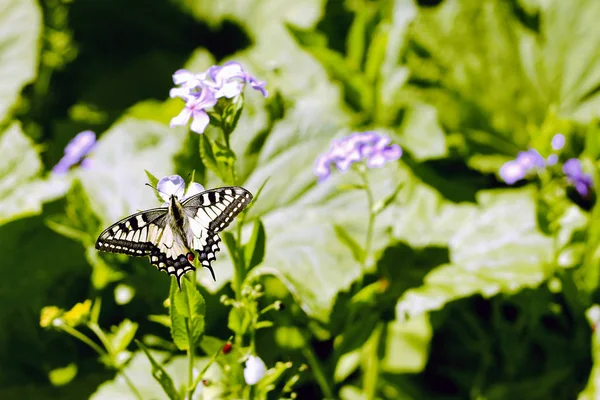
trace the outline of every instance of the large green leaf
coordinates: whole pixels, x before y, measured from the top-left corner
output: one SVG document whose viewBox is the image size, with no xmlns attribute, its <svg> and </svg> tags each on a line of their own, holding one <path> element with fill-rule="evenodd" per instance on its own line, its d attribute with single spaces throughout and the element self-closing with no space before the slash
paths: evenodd
<svg viewBox="0 0 600 400">
<path fill-rule="evenodd" d="M 160 178 L 173 173 L 174 167 L 173 157 L 182 147 L 186 131 L 182 129 L 173 129 L 161 123 L 127 117 L 118 122 L 103 134 L 92 154 L 88 157 L 92 164 L 91 168 L 78 171 L 82 183 L 94 209 L 106 226 L 136 211 L 160 206 L 150 188 L 144 186 L 148 179 L 144 170 L 148 170 Z"/>
<path fill-rule="evenodd" d="M 405 292 L 397 305 L 397 314 L 412 316 L 440 308 L 449 301 L 478 293 L 490 297 L 500 292 L 513 293 L 527 287 L 536 287 L 552 272 L 553 248 L 551 239 L 542 235 L 537 228 L 534 195 L 534 191 L 526 188 L 518 190 L 481 192 L 478 197 L 479 206 L 477 215 L 454 226 L 455 233 L 450 240 L 450 264 L 440 266 L 426 275 L 423 285 Z"/>
<path fill-rule="evenodd" d="M 56 198 L 64 194 L 68 188 L 68 179 L 59 177 L 51 176 L 45 181 L 38 178 L 42 165 L 34 145 L 30 139 L 24 135 L 18 123 L 13 123 L 0 135 L 0 225 L 15 219 L 40 213 L 43 202 Z"/>
<path fill-rule="evenodd" d="M 411 45 L 406 58 L 412 73 L 411 80 L 413 84 L 407 92 L 400 92 L 398 96 L 408 97 L 412 95 L 437 107 L 441 124 L 449 131 L 457 132 L 464 136 L 464 149 L 469 157 L 477 154 L 494 155 L 498 153 L 512 155 L 527 145 L 529 137 L 525 128 L 529 122 L 542 122 L 546 112 L 546 103 L 541 100 L 524 70 L 521 61 L 520 46 L 525 30 L 513 12 L 508 2 L 497 0 L 483 2 L 448 0 L 433 8 L 422 8 L 409 31 Z"/>
<path fill-rule="evenodd" d="M 8 110 L 13 106 L 21 92 L 22 87 L 33 80 L 37 74 L 39 51 L 40 32 L 42 28 L 40 6 L 33 0 L 5 0 L 0 3 L 0 43 L 0 88 L 0 120 L 5 120 Z"/>
<path fill-rule="evenodd" d="M 536 35 L 528 35 L 523 38 L 521 50 L 524 67 L 530 79 L 534 84 L 544 103 L 558 106 L 561 113 L 575 116 L 583 120 L 588 120 L 599 117 L 600 95 L 598 88 L 600 81 L 600 67 L 597 62 L 600 51 L 600 26 L 596 23 L 600 17 L 600 3 L 593 0 L 574 0 L 569 2 L 553 1 L 544 3 L 540 9 L 540 32 Z"/>
</svg>

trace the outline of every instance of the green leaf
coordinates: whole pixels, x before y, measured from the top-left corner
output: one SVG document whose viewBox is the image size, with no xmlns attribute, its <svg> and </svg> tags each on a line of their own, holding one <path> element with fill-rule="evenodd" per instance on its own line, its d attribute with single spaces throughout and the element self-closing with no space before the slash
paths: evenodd
<svg viewBox="0 0 600 400">
<path fill-rule="evenodd" d="M 522 66 L 521 47 L 526 31 L 508 3 L 500 1 L 482 2 L 466 1 L 462 2 L 443 2 L 436 8 L 421 9 L 409 29 L 410 45 L 405 59 L 411 71 L 411 80 L 420 83 L 406 88 L 405 97 L 410 96 L 419 102 L 425 101 L 436 108 L 440 125 L 450 132 L 459 132 L 464 138 L 465 143 L 462 149 L 466 157 L 503 154 L 513 155 L 528 144 L 527 124 L 541 122 L 545 115 L 548 104 L 541 98 Z"/>
<path fill-rule="evenodd" d="M 252 321 L 252 316 L 248 310 L 244 307 L 234 307 L 229 311 L 228 322 L 228 327 L 231 331 L 236 333 L 242 335 L 246 333 Z"/>
<path fill-rule="evenodd" d="M 218 177 L 222 182 L 230 182 L 231 176 L 227 166 L 235 157 L 231 151 L 226 148 L 223 148 L 219 146 L 218 142 L 214 142 L 204 133 L 200 138 L 200 157 L 204 165 Z"/>
<path fill-rule="evenodd" d="M 264 226 L 262 222 L 259 218 L 254 224 L 252 234 L 250 240 L 244 245 L 244 254 L 246 271 L 250 271 L 256 266 L 260 265 L 264 258 L 266 237 Z"/>
<path fill-rule="evenodd" d="M 0 24 L 4 28 L 0 34 L 0 40 L 3 44 L 0 54 L 0 75 L 2 79 L 1 85 L 3 89 L 0 98 L 0 115 L 4 119 L 19 98 L 23 86 L 33 81 L 37 74 L 39 63 L 39 52 L 40 34 L 43 28 L 41 9 L 36 1 L 28 0 L 8 0 L 3 3 Z M 10 154 L 3 151 L 2 154 Z"/>
<path fill-rule="evenodd" d="M 359 262 L 359 263 L 363 261 L 364 255 L 364 251 L 363 249 L 346 230 L 345 228 L 339 225 L 335 224 L 333 226 L 335 234 L 340 242 L 347 246 L 351 251 L 355 261 Z"/>
<path fill-rule="evenodd" d="M 536 35 L 531 31 L 521 43 L 523 54 L 528 55 L 522 59 L 524 68 L 545 103 L 556 105 L 562 115 L 569 115 L 584 121 L 589 121 L 600 116 L 598 109 L 600 97 L 596 89 L 600 83 L 600 67 L 597 63 L 597 50 L 600 45 L 600 29 L 596 23 L 596 19 L 600 14 L 600 4 L 592 0 L 575 0 L 566 4 L 562 2 L 551 2 L 540 8 L 540 33 Z M 589 32 L 583 39 L 578 32 Z M 573 62 L 575 57 L 578 62 Z"/>
<path fill-rule="evenodd" d="M 412 156 L 418 161 L 421 161 L 429 159 L 442 158 L 448 155 L 445 133 L 440 126 L 438 120 L 438 113 L 435 107 L 424 104 L 417 104 L 410 107 L 405 113 L 403 121 L 399 131 L 402 146 L 410 151 Z"/>
<path fill-rule="evenodd" d="M 176 306 L 175 299 L 176 295 L 182 295 L 176 282 L 175 278 L 171 278 L 170 294 L 169 298 L 170 300 L 169 313 L 171 320 L 170 333 L 173 341 L 179 350 L 189 350 L 189 344 L 185 317 Z"/>
<path fill-rule="evenodd" d="M 140 341 L 136 340 L 136 343 L 145 354 L 150 362 L 152 367 L 152 375 L 155 379 L 160 385 L 164 391 L 171 400 L 177 400 L 182 398 L 177 391 L 174 384 L 173 380 L 161 364 L 156 361 L 152 356 L 149 351 Z"/>
<path fill-rule="evenodd" d="M 373 94 L 372 87 L 369 82 L 360 70 L 351 67 L 344 57 L 336 52 L 326 47 L 326 39 L 318 32 L 299 29 L 291 25 L 288 25 L 288 30 L 302 47 L 315 57 L 327 71 L 332 80 L 340 81 L 344 87 L 345 93 L 349 103 L 358 110 L 367 111 L 372 111 L 373 105 Z"/>
<path fill-rule="evenodd" d="M 48 377 L 53 386 L 63 386 L 67 384 L 73 380 L 76 377 L 78 370 L 76 363 L 72 363 L 62 368 L 55 368 L 49 372 Z"/>
<path fill-rule="evenodd" d="M 276 385 L 286 371 L 292 367 L 292 362 L 285 363 L 281 362 L 277 362 L 275 367 L 269 369 L 265 372 L 265 376 L 257 383 L 255 387 L 257 398 L 266 398 L 268 393 L 272 391 L 276 388 Z"/>
<path fill-rule="evenodd" d="M 148 170 L 144 170 L 151 186 L 155 188 L 159 187 L 158 186 L 159 179 L 152 175 Z M 155 195 L 158 201 L 162 203 L 164 201 L 157 190 L 154 190 Z"/>
<path fill-rule="evenodd" d="M 118 326 L 111 327 L 111 332 L 109 336 L 112 346 L 112 350 L 117 354 L 126 349 L 134 338 L 136 332 L 138 328 L 138 324 L 131 321 L 125 318 Z"/>
<path fill-rule="evenodd" d="M 427 363 L 429 346 L 433 334 L 431 325 L 429 321 L 428 315 L 422 315 L 405 321 L 393 321 L 387 324 L 385 339 L 385 351 L 383 359 L 381 361 L 381 367 L 383 371 L 396 374 L 403 373 L 414 373 L 421 372 Z"/>
<path fill-rule="evenodd" d="M 536 206 L 533 189 L 525 188 L 517 190 L 479 192 L 478 196 L 479 208 L 476 215 L 452 226 L 455 232 L 450 241 L 450 264 L 443 265 L 434 269 L 425 276 L 423 285 L 406 291 L 397 304 L 396 310 L 399 320 L 407 315 L 414 316 L 443 307 L 447 302 L 478 293 L 488 298 L 499 293 L 514 293 L 524 288 L 536 287 L 553 272 L 549 265 L 554 258 L 551 239 L 541 234 L 536 225 Z"/>
<path fill-rule="evenodd" d="M 183 290 L 174 292 L 174 302 L 177 314 L 183 316 L 186 325 L 188 346 L 196 346 L 204 332 L 206 307 L 205 301 L 195 284 L 184 278 L 182 284 Z"/>
<path fill-rule="evenodd" d="M 46 180 L 41 180 L 37 178 L 42 168 L 42 164 L 32 142 L 22 131 L 19 123 L 13 123 L 5 131 L 0 133 L 0 176 L 0 225 L 16 219 L 39 214 L 42 210 L 43 203 L 61 196 L 67 191 L 70 182 L 68 178 L 52 176 Z M 17 6 L 10 11 L 18 10 Z M 15 78 L 11 76 L 11 82 Z"/>
<path fill-rule="evenodd" d="M 174 168 L 173 157 L 179 152 L 184 142 L 186 131 L 182 129 L 174 129 L 157 122 L 126 117 L 120 120 L 101 136 L 93 153 L 87 157 L 98 167 L 78 170 L 78 175 L 93 209 L 100 218 L 102 226 L 107 226 L 134 212 L 159 206 L 163 200 L 158 203 L 155 196 L 150 194 L 151 189 L 144 186 L 148 178 L 143 170 L 150 165 L 158 176 L 172 175 Z"/>
<path fill-rule="evenodd" d="M 64 214 L 59 214 L 53 215 L 47 218 L 47 225 L 56 232 L 70 238 L 78 241 L 85 246 L 93 247 L 96 240 L 96 236 L 101 229 L 100 222 L 91 205 L 90 200 L 85 192 L 84 188 L 79 180 L 75 179 L 72 183 L 71 187 L 68 192 L 66 198 L 67 203 Z"/>
<path fill-rule="evenodd" d="M 234 235 L 230 232 L 222 232 L 221 236 L 228 250 L 229 254 L 232 259 L 234 266 L 238 266 L 235 268 L 239 268 L 243 270 L 242 280 L 244 277 L 245 271 L 245 267 L 243 264 L 244 260 L 240 259 L 240 255 L 238 251 L 238 246 L 235 239 Z"/>
</svg>

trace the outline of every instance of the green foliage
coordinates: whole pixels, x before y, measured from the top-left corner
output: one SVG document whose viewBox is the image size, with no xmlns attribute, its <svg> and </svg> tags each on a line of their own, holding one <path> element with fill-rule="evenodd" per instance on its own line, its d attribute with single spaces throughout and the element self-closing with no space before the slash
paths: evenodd
<svg viewBox="0 0 600 400">
<path fill-rule="evenodd" d="M 111 0 L 101 7 L 90 2 L 4 0 L 0 51 L 3 91 L 0 100 L 0 270 L 2 274 L 0 318 L 0 383 L 3 398 L 182 399 L 202 398 L 481 399 L 592 399 L 598 397 L 600 244 L 597 197 L 600 152 L 599 95 L 600 2 L 589 0 L 558 1 L 448 0 L 426 6 L 411 0 L 362 1 L 204 0 L 121 4 Z M 255 195 L 252 202 L 221 235 L 220 251 L 213 263 L 216 283 L 200 263 L 178 283 L 153 269 L 146 259 L 100 253 L 93 247 L 99 233 L 111 223 L 139 210 L 158 207 L 164 199 L 143 184 L 156 185 L 162 176 L 189 174 L 206 188 L 241 185 Z M 168 125 L 185 104 L 180 98 L 168 99 L 172 73 L 182 67 L 199 74 L 216 62 L 239 61 L 251 75 L 267 82 L 267 100 L 247 86 L 241 96 L 221 99 L 210 112 L 210 127 L 201 135 Z M 403 147 L 402 159 L 379 168 L 352 169 L 318 182 L 312 170 L 317 157 L 328 150 L 334 138 L 373 129 Z M 498 174 L 502 165 L 530 147 L 545 157 L 558 155 L 557 164 L 532 173 L 512 188 Z M 51 172 L 71 137 L 87 128 L 99 134 L 96 147 L 66 174 Z M 589 197 L 580 196 L 560 168 L 568 158 L 578 158 L 596 186 Z M 249 384 L 248 361 L 258 357 L 267 367 Z M 566 136 L 566 147 L 555 151 L 549 143 L 557 132 Z M 116 295 L 122 288 L 129 292 L 124 301 Z M 113 32 L 136 43 L 116 39 Z"/>
</svg>

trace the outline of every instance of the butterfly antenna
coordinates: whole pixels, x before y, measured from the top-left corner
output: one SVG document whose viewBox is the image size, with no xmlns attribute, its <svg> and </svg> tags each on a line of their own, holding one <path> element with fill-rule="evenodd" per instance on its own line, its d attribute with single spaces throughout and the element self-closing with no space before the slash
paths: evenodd
<svg viewBox="0 0 600 400">
<path fill-rule="evenodd" d="M 167 196 L 169 195 L 161 191 L 156 187 L 155 187 L 148 183 L 145 183 L 145 185 L 150 187 L 159 193 L 161 193 L 165 195 L 166 196 Z"/>
<path fill-rule="evenodd" d="M 185 183 L 188 179 L 190 177 L 191 173 L 188 173 L 188 174 L 185 179 L 179 187 L 177 188 L 176 193 L 183 187 L 181 186 L 185 187 Z"/>
</svg>

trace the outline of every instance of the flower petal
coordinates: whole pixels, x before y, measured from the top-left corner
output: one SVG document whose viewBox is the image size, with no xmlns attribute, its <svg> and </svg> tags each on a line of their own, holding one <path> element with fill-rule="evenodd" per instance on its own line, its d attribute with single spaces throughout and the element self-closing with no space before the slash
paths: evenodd
<svg viewBox="0 0 600 400">
<path fill-rule="evenodd" d="M 205 188 L 201 184 L 194 182 L 192 183 L 191 183 L 184 195 L 182 199 L 183 202 L 183 200 L 205 191 Z"/>
<path fill-rule="evenodd" d="M 177 116 L 172 118 L 170 122 L 170 127 L 179 126 L 185 126 L 188 122 L 192 114 L 192 112 L 187 106 L 182 109 L 182 110 Z"/>
<path fill-rule="evenodd" d="M 552 166 L 557 164 L 559 159 L 557 154 L 552 154 L 548 156 L 546 160 L 547 165 Z"/>
<path fill-rule="evenodd" d="M 330 167 L 330 161 L 329 157 L 325 154 L 317 158 L 313 171 L 319 179 L 319 181 L 323 181 L 329 177 L 331 172 Z"/>
<path fill-rule="evenodd" d="M 194 110 L 193 113 L 193 118 L 190 127 L 191 130 L 199 134 L 202 134 L 208 125 L 210 121 L 208 114 L 203 110 Z"/>
<path fill-rule="evenodd" d="M 183 84 L 195 78 L 195 75 L 189 71 L 184 69 L 180 69 L 175 72 L 172 76 L 174 84 L 179 85 Z"/>
<path fill-rule="evenodd" d="M 524 166 L 516 160 L 511 160 L 513 161 L 506 162 L 501 168 L 499 172 L 501 179 L 507 184 L 511 185 L 520 180 L 523 179 L 526 173 L 526 170 Z"/>
<path fill-rule="evenodd" d="M 266 372 L 266 366 L 260 357 L 250 355 L 246 362 L 246 366 L 244 370 L 244 379 L 248 385 L 253 385 L 259 382 L 264 376 Z"/>
<path fill-rule="evenodd" d="M 176 87 L 178 88 L 174 88 L 170 89 L 169 94 L 170 98 L 180 97 L 186 101 L 190 100 L 191 93 L 189 88 L 183 87 Z"/>
<path fill-rule="evenodd" d="M 243 88 L 243 83 L 234 80 L 227 83 L 223 84 L 219 90 L 215 93 L 215 97 L 218 98 L 223 97 L 228 98 L 232 98 L 238 96 L 242 92 Z"/>
<path fill-rule="evenodd" d="M 233 79 L 239 79 L 245 82 L 246 78 L 245 77 L 246 75 L 240 63 L 235 62 L 231 61 L 224 64 L 221 68 L 216 74 L 215 80 L 218 84 L 222 84 L 228 82 Z"/>
<path fill-rule="evenodd" d="M 73 165 L 78 161 L 73 161 L 73 158 L 72 158 L 68 156 L 64 156 L 64 157 L 60 159 L 58 163 L 53 167 L 52 172 L 53 173 L 58 175 L 62 175 L 67 173 L 70 169 L 72 165 Z"/>
<path fill-rule="evenodd" d="M 260 91 L 263 96 L 266 97 L 268 96 L 268 92 L 265 88 L 266 84 L 266 81 L 259 81 L 255 78 L 251 76 L 248 76 L 248 82 L 253 89 L 256 90 Z"/>
<path fill-rule="evenodd" d="M 545 164 L 544 158 L 540 155 L 538 151 L 534 149 L 530 149 L 524 152 L 519 152 L 516 159 L 516 162 L 520 163 L 526 171 L 533 168 L 544 168 Z"/>
<path fill-rule="evenodd" d="M 560 133 L 557 133 L 552 139 L 551 144 L 552 148 L 556 151 L 560 150 L 564 147 L 566 140 L 564 135 Z"/>
<path fill-rule="evenodd" d="M 94 132 L 90 130 L 86 130 L 81 132 L 74 137 L 65 148 L 65 154 L 70 156 L 77 160 L 77 162 L 91 151 L 94 147 L 96 143 L 96 136 Z"/>
<path fill-rule="evenodd" d="M 184 187 L 185 183 L 183 179 L 178 175 L 174 175 L 170 176 L 164 177 L 157 183 L 157 188 L 162 199 L 168 202 L 170 200 L 170 196 L 173 195 L 180 199 L 183 197 L 184 191 Z"/>
<path fill-rule="evenodd" d="M 582 173 L 582 168 L 580 160 L 576 158 L 571 158 L 565 162 L 562 169 L 563 169 L 563 173 L 569 177 L 574 178 L 575 178 L 579 177 Z"/>
</svg>

